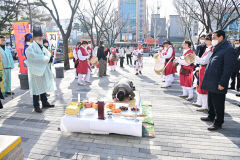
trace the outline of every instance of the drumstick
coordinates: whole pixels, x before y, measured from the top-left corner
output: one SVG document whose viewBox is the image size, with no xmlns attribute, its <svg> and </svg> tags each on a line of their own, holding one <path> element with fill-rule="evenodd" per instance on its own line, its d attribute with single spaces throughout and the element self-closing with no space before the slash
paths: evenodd
<svg viewBox="0 0 240 160">
<path fill-rule="evenodd" d="M 163 72 L 171 61 L 173 57 L 172 57 L 165 66 L 161 72 Z"/>
</svg>

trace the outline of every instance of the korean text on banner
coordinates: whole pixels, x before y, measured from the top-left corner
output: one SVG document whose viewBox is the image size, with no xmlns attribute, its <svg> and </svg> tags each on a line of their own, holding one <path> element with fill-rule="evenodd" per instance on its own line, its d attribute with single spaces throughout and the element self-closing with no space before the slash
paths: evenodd
<svg viewBox="0 0 240 160">
<path fill-rule="evenodd" d="M 59 33 L 57 32 L 47 32 L 46 35 L 46 37 L 49 43 L 49 47 L 51 51 L 54 55 L 54 57 L 58 48 L 57 45 L 58 47 Z"/>
<path fill-rule="evenodd" d="M 30 32 L 29 27 L 29 26 L 28 22 L 14 22 L 12 26 L 12 27 L 14 31 L 15 38 L 16 44 L 16 49 L 18 56 L 19 63 L 20 67 L 20 73 L 23 74 L 27 74 L 27 67 L 25 63 L 23 62 L 27 59 L 26 58 L 24 54 L 24 49 L 25 37 L 24 39 L 25 34 L 29 33 Z"/>
</svg>

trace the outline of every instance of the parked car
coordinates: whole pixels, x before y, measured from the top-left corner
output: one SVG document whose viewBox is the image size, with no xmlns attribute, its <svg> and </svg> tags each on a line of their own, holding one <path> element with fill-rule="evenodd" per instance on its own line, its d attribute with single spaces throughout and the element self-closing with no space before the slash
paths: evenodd
<svg viewBox="0 0 240 160">
<path fill-rule="evenodd" d="M 154 48 L 153 47 L 152 52 L 155 53 L 153 54 L 158 53 L 159 49 L 158 47 Z"/>
<path fill-rule="evenodd" d="M 64 61 L 64 57 L 63 50 L 59 48 L 58 50 L 57 48 L 56 58 L 55 56 L 55 61 L 58 63 Z"/>
</svg>

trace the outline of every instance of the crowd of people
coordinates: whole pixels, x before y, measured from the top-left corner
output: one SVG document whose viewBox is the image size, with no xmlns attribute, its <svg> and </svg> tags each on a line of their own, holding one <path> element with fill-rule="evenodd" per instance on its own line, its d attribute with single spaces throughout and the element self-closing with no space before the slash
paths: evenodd
<svg viewBox="0 0 240 160">
<path fill-rule="evenodd" d="M 188 101 L 192 101 L 194 98 L 194 82 L 196 82 L 197 101 L 193 103 L 194 106 L 201 107 L 196 111 L 208 111 L 208 117 L 202 117 L 201 120 L 204 121 L 213 122 L 213 125 L 207 129 L 211 131 L 221 129 L 224 122 L 225 100 L 230 78 L 231 77 L 232 81 L 230 89 L 234 89 L 239 90 L 239 70 L 240 61 L 239 57 L 240 53 L 240 46 L 239 39 L 236 40 L 233 46 L 227 39 L 224 31 L 218 29 L 218 31 L 204 35 L 200 37 L 200 44 L 197 48 L 196 53 L 191 49 L 192 43 L 186 39 L 182 44 L 183 50 L 181 57 L 175 57 L 175 53 L 174 48 L 169 41 L 165 41 L 162 46 L 160 46 L 159 52 L 157 58 L 165 63 L 165 66 L 163 72 L 165 76 L 165 84 L 161 87 L 166 88 L 170 87 L 174 80 L 174 75 L 177 71 L 175 66 L 180 65 L 180 85 L 182 88 L 182 93 L 179 97 L 186 99 Z M 235 79 L 237 79 L 237 85 L 235 85 Z"/>
<path fill-rule="evenodd" d="M 208 128 L 210 131 L 221 129 L 224 122 L 225 98 L 228 89 L 233 89 L 240 90 L 240 75 L 239 71 L 240 67 L 240 39 L 235 39 L 233 46 L 227 39 L 224 31 L 220 30 L 213 33 L 209 33 L 200 37 L 200 43 L 195 52 L 192 49 L 192 43 L 186 39 L 182 44 L 183 50 L 181 57 L 176 57 L 174 47 L 170 41 L 166 41 L 160 46 L 157 59 L 164 64 L 163 72 L 165 82 L 162 88 L 166 88 L 170 87 L 174 81 L 175 73 L 177 73 L 177 65 L 180 65 L 180 85 L 182 88 L 182 95 L 179 96 L 191 102 L 194 98 L 194 89 L 196 86 L 197 101 L 191 104 L 198 107 L 197 111 L 208 111 L 208 116 L 200 119 L 206 121 L 214 122 L 212 126 Z M 115 72 L 119 61 L 120 68 L 124 68 L 124 60 L 127 59 L 127 65 L 134 66 L 136 75 L 142 75 L 143 63 L 143 50 L 141 45 L 135 48 L 129 47 L 111 47 L 107 48 L 102 41 L 94 49 L 88 41 L 77 42 L 77 44 L 73 51 L 75 71 L 78 86 L 91 85 L 91 73 L 94 69 L 100 78 L 107 76 L 107 66 L 110 66 L 111 72 Z M 24 54 L 26 58 L 25 63 L 28 69 L 28 76 L 30 93 L 33 97 L 33 104 L 35 112 L 42 113 L 39 102 L 41 100 L 43 108 L 48 108 L 55 107 L 48 102 L 48 93 L 56 89 L 53 74 L 51 69 L 51 65 L 53 61 L 53 55 L 48 49 L 48 41 L 43 39 L 41 28 L 37 27 L 33 27 L 33 34 L 25 34 L 25 43 Z M 5 44 L 5 37 L 0 35 L 0 86 L 1 90 L 0 95 L 0 99 L 4 99 L 5 96 L 14 94 L 11 90 L 11 71 L 14 67 L 14 62 L 9 49 Z M 129 83 L 124 81 L 122 87 Z M 230 77 L 231 83 L 229 88 Z M 0 109 L 2 105 L 0 102 Z M 236 96 L 240 96 L 238 93 Z"/>
<path fill-rule="evenodd" d="M 126 48 L 122 47 L 117 48 L 115 47 L 109 47 L 111 48 L 104 47 L 104 45 L 103 41 L 100 41 L 99 45 L 94 48 L 92 47 L 91 43 L 86 41 L 81 41 L 83 42 L 78 42 L 76 46 L 73 50 L 74 64 L 75 64 L 76 72 L 76 78 L 78 78 L 78 86 L 91 85 L 90 76 L 93 69 L 97 72 L 99 77 L 101 78 L 102 77 L 107 76 L 107 66 L 109 66 L 111 70 L 112 71 L 116 71 L 116 68 L 119 60 L 119 64 L 120 68 L 124 68 L 124 63 L 125 57 L 127 60 L 127 65 L 130 65 L 135 67 L 136 75 L 142 75 L 143 61 L 143 50 L 141 45 L 140 45 L 136 48 L 132 48 L 128 46 Z M 84 81 L 82 78 L 84 74 L 85 76 Z"/>
</svg>

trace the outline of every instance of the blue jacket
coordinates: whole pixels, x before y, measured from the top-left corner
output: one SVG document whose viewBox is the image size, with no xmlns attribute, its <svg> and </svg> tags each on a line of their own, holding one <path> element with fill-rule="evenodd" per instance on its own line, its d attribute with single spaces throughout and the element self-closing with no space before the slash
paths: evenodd
<svg viewBox="0 0 240 160">
<path fill-rule="evenodd" d="M 237 61 L 236 51 L 235 50 L 230 44 L 227 40 L 223 40 L 223 41 L 219 43 L 215 48 L 214 46 L 212 57 L 211 55 L 210 60 L 205 72 L 204 78 L 202 84 L 202 89 L 207 90 L 207 91 L 219 94 L 226 94 L 227 92 L 229 80 Z M 219 89 L 218 91 L 218 85 L 224 86 L 224 90 L 220 91 Z"/>
</svg>

